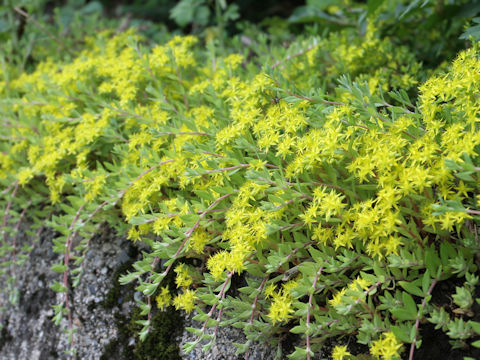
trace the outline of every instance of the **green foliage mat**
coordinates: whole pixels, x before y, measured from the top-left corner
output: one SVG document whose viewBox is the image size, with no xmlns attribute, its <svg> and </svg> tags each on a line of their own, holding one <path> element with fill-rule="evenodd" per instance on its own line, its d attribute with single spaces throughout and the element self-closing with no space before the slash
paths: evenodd
<svg viewBox="0 0 480 360">
<path fill-rule="evenodd" d="M 51 288 L 62 295 L 53 320 L 70 319 L 69 331 L 74 335 L 68 292 L 79 283 L 90 239 L 104 222 L 135 242 L 144 242 L 148 248 L 131 272 L 119 278 L 122 284 L 132 283 L 143 293 L 137 322 L 140 339 L 147 339 L 152 326 L 152 307 L 174 307 L 189 313 L 195 309 L 203 327 L 190 329 L 199 339 L 184 346 L 187 352 L 204 339 L 206 351 L 216 339 L 205 330 L 229 325 L 243 329 L 248 342 L 236 346 L 247 359 L 250 342 L 268 340 L 274 346 L 283 331 L 301 335 L 302 341 L 288 357 L 294 359 L 312 358 L 330 337 L 340 342 L 333 350 L 332 359 L 413 359 L 415 349 L 423 347 L 421 329 L 431 325 L 450 339 L 451 346 L 472 355 L 480 345 L 477 299 L 478 274 L 479 170 L 480 50 L 478 44 L 459 53 L 455 61 L 434 71 L 425 69 L 408 47 L 397 45 L 370 23 L 362 36 L 349 29 L 320 38 L 299 39 L 286 49 L 277 45 L 263 52 L 261 42 L 241 51 L 226 50 L 192 36 L 174 36 L 162 44 L 151 47 L 133 29 L 117 34 L 110 30 L 85 39 L 83 48 L 69 60 L 45 59 L 31 72 L 21 72 L 6 62 L 0 73 L 0 114 L 4 125 L 1 130 L 0 177 L 4 188 L 0 199 L 4 212 L 0 256 L 5 288 L 15 302 L 15 264 L 24 260 L 30 248 L 20 248 L 15 238 L 23 218 L 30 217 L 39 229 L 44 223 L 59 232 L 52 245 L 55 252 L 65 255 L 52 269 L 60 275 Z M 459 284 L 448 295 L 452 302 L 437 301 L 435 289 L 454 280 Z M 369 354 L 352 353 L 342 339 L 349 335 L 369 348 Z M 241 279 L 244 285 L 232 292 L 232 279 Z M 164 277 L 175 273 L 175 284 L 165 285 Z"/>
</svg>

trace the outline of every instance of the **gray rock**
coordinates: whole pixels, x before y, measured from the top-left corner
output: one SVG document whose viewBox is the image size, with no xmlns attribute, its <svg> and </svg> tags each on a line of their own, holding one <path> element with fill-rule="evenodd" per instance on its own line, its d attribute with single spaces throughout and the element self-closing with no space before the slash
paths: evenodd
<svg viewBox="0 0 480 360">
<path fill-rule="evenodd" d="M 62 275 L 51 271 L 51 265 L 62 262 L 63 254 L 52 253 L 51 246 L 55 235 L 53 231 L 45 231 L 39 239 L 25 264 L 17 268 L 17 282 L 20 295 L 18 305 L 14 306 L 8 303 L 8 294 L 0 289 L 0 323 L 3 328 L 0 332 L 0 360 L 20 359 L 39 360 L 70 359 L 64 352 L 70 348 L 67 334 L 61 330 L 70 326 L 66 317 L 61 322 L 59 327 L 52 322 L 54 314 L 52 306 L 61 302 L 61 294 L 56 294 L 49 286 L 54 280 L 62 282 Z M 131 260 L 128 249 L 132 246 L 130 242 L 115 236 L 112 231 L 106 231 L 100 236 L 96 236 L 92 239 L 84 264 L 84 271 L 79 286 L 69 292 L 72 309 L 72 323 L 75 330 L 74 341 L 77 359 L 98 360 L 105 351 L 105 346 L 119 337 L 119 329 L 116 324 L 119 316 L 128 319 L 136 305 L 132 298 L 143 299 L 143 295 L 139 292 L 119 294 L 112 308 L 104 308 L 103 303 L 114 284 L 114 275 L 119 266 Z M 246 339 L 239 328 L 218 328 L 217 341 L 208 352 L 203 353 L 200 346 L 189 354 L 182 354 L 183 359 L 197 360 L 206 359 L 212 360 L 237 359 L 235 342 L 243 343 Z M 250 350 L 250 358 L 272 360 L 274 351 L 262 344 L 254 344 Z M 180 347 L 187 342 L 195 339 L 194 335 L 184 330 L 178 341 Z M 138 338 L 130 337 L 125 340 L 122 346 L 135 346 Z M 202 326 L 192 320 L 192 315 L 185 318 L 185 326 Z M 29 243 L 29 237 L 22 236 L 21 243 Z M 120 355 L 117 360 L 128 360 Z M 0 277 L 0 285 L 6 280 Z M 1 310 L 2 305 L 6 310 Z"/>
<path fill-rule="evenodd" d="M 245 343 L 246 339 L 242 331 L 233 327 L 219 327 L 217 330 L 216 342 L 207 353 L 202 352 L 202 345 L 206 345 L 206 341 L 202 342 L 189 354 L 182 353 L 182 358 L 193 360 L 221 360 L 244 359 L 244 355 L 236 355 L 237 349 L 232 343 Z M 275 357 L 275 350 L 263 344 L 251 344 L 249 351 L 249 359 L 259 360 L 257 359 L 273 360 Z M 196 340 L 197 336 L 185 329 L 179 342 L 185 344 Z M 185 319 L 185 328 L 190 327 L 202 328 L 202 324 L 192 319 L 195 315 L 194 313 Z M 214 334 L 214 327 L 206 330 L 208 334 Z M 213 318 L 216 318 L 217 314 L 214 314 Z"/>
<path fill-rule="evenodd" d="M 116 264 L 117 262 L 117 266 L 119 266 L 125 263 L 130 260 L 130 257 L 126 251 L 122 251 L 117 255 Z"/>
</svg>

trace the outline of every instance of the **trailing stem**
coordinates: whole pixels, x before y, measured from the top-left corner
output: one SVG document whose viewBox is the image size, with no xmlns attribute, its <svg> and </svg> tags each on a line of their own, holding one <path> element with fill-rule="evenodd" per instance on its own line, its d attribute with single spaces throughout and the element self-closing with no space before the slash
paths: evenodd
<svg viewBox="0 0 480 360">
<path fill-rule="evenodd" d="M 4 215 L 3 219 L 2 228 L 2 232 L 3 242 L 5 245 L 6 241 L 6 227 L 10 216 L 9 212 L 14 198 L 15 197 L 18 190 L 19 183 L 16 180 L 15 185 L 15 186 L 10 199 L 7 204 Z"/>
<path fill-rule="evenodd" d="M 311 355 L 310 334 L 310 323 L 311 311 L 313 307 L 313 298 L 318 280 L 324 268 L 325 267 L 320 267 L 316 274 L 312 285 L 312 289 L 310 294 L 309 297 L 307 310 L 306 323 L 307 330 L 306 331 L 307 360 L 311 360 Z"/>
<path fill-rule="evenodd" d="M 388 277 L 380 281 L 379 281 L 372 285 L 367 289 L 363 292 L 365 297 L 372 291 L 377 288 L 381 285 L 388 281 L 394 280 L 394 278 L 392 277 Z M 359 304 L 363 301 L 363 297 L 361 296 L 353 303 L 355 304 L 350 304 L 348 307 L 348 312 L 352 309 L 354 305 L 358 305 Z M 373 319 L 374 314 L 368 305 L 366 307 Z"/>
<path fill-rule="evenodd" d="M 249 326 L 252 326 L 255 315 L 255 313 L 257 306 L 259 295 L 261 294 L 266 283 L 269 278 L 268 274 L 266 277 L 264 277 L 258 289 L 257 288 L 258 292 L 254 299 L 252 306 L 252 312 L 249 321 Z M 248 348 L 245 354 L 245 360 L 248 360 L 249 356 L 249 350 Z"/>
<path fill-rule="evenodd" d="M 181 252 L 192 235 L 195 230 L 199 226 L 201 221 L 207 213 L 211 212 L 214 207 L 220 202 L 224 199 L 233 194 L 230 193 L 222 196 L 217 199 L 204 211 L 200 215 L 199 219 L 195 223 L 185 234 L 185 238 L 173 257 L 173 260 L 175 260 Z M 150 294 L 147 298 L 147 302 L 149 310 L 148 313 L 148 329 L 150 328 L 151 318 L 151 297 Z M 174 261 L 172 261 L 165 270 L 162 274 L 162 278 L 166 277 L 171 269 L 173 265 Z M 154 270 L 160 258 L 156 255 L 152 264 L 152 270 Z M 152 279 L 151 277 L 152 273 L 151 272 L 147 282 L 152 284 Z M 221 312 L 220 315 L 221 318 Z"/>
<path fill-rule="evenodd" d="M 424 308 L 425 307 L 427 302 L 427 298 L 430 296 L 433 291 L 433 290 L 438 282 L 438 278 L 434 278 L 436 279 L 433 279 L 432 283 L 429 288 L 426 295 L 423 300 L 419 311 L 418 311 L 415 324 L 415 336 L 413 342 L 411 343 L 409 355 L 409 360 L 413 360 L 414 356 L 415 346 L 417 342 L 417 338 L 419 330 L 420 321 L 423 316 L 423 312 Z M 440 278 L 442 275 L 441 273 Z"/>
<path fill-rule="evenodd" d="M 73 322 L 71 309 L 68 297 L 68 269 L 70 258 L 70 254 L 72 249 L 73 239 L 76 235 L 78 231 L 73 231 L 76 224 L 80 217 L 80 215 L 84 208 L 86 204 L 83 204 L 77 211 L 75 216 L 69 228 L 69 234 L 66 241 L 64 257 L 64 263 L 65 269 L 63 275 L 63 285 L 64 289 L 62 302 L 64 303 L 67 310 L 68 317 L 69 329 L 71 333 L 71 343 L 73 348 L 74 341 L 73 332 L 72 333 L 73 326 Z"/>
<path fill-rule="evenodd" d="M 205 216 L 210 211 L 219 203 L 226 198 L 232 195 L 232 193 L 228 193 L 218 198 L 204 211 L 200 214 L 199 218 L 192 227 L 186 232 L 185 233 L 185 238 L 179 248 L 176 252 L 173 257 L 173 259 L 176 259 L 183 249 L 195 230 L 199 226 L 201 221 Z M 163 277 L 167 276 L 170 270 L 173 265 L 173 260 L 168 266 L 164 272 L 162 273 Z"/>
<path fill-rule="evenodd" d="M 85 266 L 86 253 L 87 253 L 91 243 L 92 238 L 99 232 L 95 231 L 90 235 L 90 236 L 82 252 L 83 252 L 83 255 L 82 260 L 79 266 L 80 270 L 81 270 L 79 274 L 83 274 Z M 96 229 L 97 230 L 100 228 L 103 223 L 103 222 L 97 224 Z"/>
<path fill-rule="evenodd" d="M 293 58 L 306 54 L 309 51 L 313 50 L 318 44 L 317 39 L 314 39 L 314 40 L 313 44 L 306 48 L 301 50 L 294 54 L 288 56 L 284 59 L 278 61 L 272 65 L 271 64 L 271 69 L 273 69 L 277 67 L 282 64 L 282 63 L 287 62 Z"/>
<path fill-rule="evenodd" d="M 217 295 L 217 297 L 218 301 L 213 304 L 202 327 L 201 332 L 205 333 L 207 326 L 207 325 L 219 303 L 224 299 L 227 286 L 230 282 L 233 275 L 233 272 L 228 272 L 225 280 L 220 291 Z M 217 322 L 214 333 L 214 338 L 216 335 L 219 323 L 221 319 L 222 311 L 223 313 L 223 308 L 219 310 L 219 313 L 217 317 Z M 197 340 L 198 341 L 202 340 L 201 339 L 201 335 Z"/>
<path fill-rule="evenodd" d="M 35 19 L 26 12 L 20 8 L 18 7 L 14 7 L 14 11 L 15 11 L 27 19 L 27 20 L 32 22 L 39 28 L 43 31 L 59 45 L 64 50 L 71 55 L 72 55 L 72 51 L 67 47 L 65 45 L 60 39 L 61 38 L 57 37 L 52 33 L 45 27 Z"/>
<path fill-rule="evenodd" d="M 32 201 L 30 200 L 25 208 L 23 209 L 17 222 L 14 229 L 14 236 L 12 242 L 12 248 L 13 246 L 12 252 L 13 272 L 13 276 L 14 276 L 16 280 L 16 262 L 17 244 L 17 240 L 20 227 L 21 224 L 25 216 L 27 210 L 30 205 L 31 205 Z"/>
</svg>

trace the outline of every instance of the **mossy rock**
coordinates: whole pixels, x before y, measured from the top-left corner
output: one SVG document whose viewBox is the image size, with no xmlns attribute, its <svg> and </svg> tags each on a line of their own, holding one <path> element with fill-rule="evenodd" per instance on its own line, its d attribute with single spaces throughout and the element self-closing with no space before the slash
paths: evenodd
<svg viewBox="0 0 480 360">
<path fill-rule="evenodd" d="M 136 308 L 132 311 L 130 319 L 118 314 L 116 324 L 119 332 L 117 339 L 113 340 L 106 346 L 103 354 L 100 359 L 105 360 L 114 358 L 121 359 L 156 360 L 172 360 L 181 359 L 179 346 L 174 339 L 180 334 L 183 329 L 183 319 L 179 312 L 169 308 L 165 311 L 158 311 L 152 315 L 152 329 L 143 342 L 139 341 L 138 334 L 142 327 L 135 322 L 139 320 L 145 319 L 140 314 L 140 309 Z M 131 338 L 135 339 L 135 345 L 128 345 Z"/>
</svg>

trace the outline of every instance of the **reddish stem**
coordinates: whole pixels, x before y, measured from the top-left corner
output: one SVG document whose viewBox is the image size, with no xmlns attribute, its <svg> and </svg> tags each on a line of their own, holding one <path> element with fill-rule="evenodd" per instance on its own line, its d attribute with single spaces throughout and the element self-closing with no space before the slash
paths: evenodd
<svg viewBox="0 0 480 360">
<path fill-rule="evenodd" d="M 215 209 L 207 211 L 207 213 L 222 212 L 228 210 L 228 208 L 224 209 Z M 154 217 L 156 218 L 149 219 L 145 221 L 145 223 L 149 223 L 154 222 L 163 217 Z M 180 214 L 178 213 L 176 214 L 170 214 L 166 215 L 166 217 L 171 218 L 181 216 L 185 214 Z M 203 212 L 199 210 L 200 211 L 198 211 L 194 213 L 191 212 L 187 213 L 184 215 L 191 214 L 202 214 Z"/>
<path fill-rule="evenodd" d="M 315 48 L 318 44 L 317 41 L 314 41 L 314 44 L 311 45 L 305 49 L 303 49 L 294 54 L 288 56 L 284 59 L 277 61 L 275 64 L 271 65 L 271 69 L 273 69 L 277 67 L 282 64 L 282 63 L 287 62 L 293 58 L 300 56 Z"/>
<path fill-rule="evenodd" d="M 211 136 L 213 135 L 208 133 L 202 132 L 159 132 L 156 134 L 163 135 L 170 135 L 174 136 L 179 135 L 190 135 L 195 136 L 193 135 L 204 136 Z"/>
<path fill-rule="evenodd" d="M 263 280 L 258 289 L 258 293 L 255 297 L 254 301 L 252 305 L 252 312 L 249 321 L 249 325 L 252 325 L 253 323 L 255 313 L 259 296 L 261 293 L 269 277 L 270 276 L 266 276 Z M 245 356 L 245 360 L 248 360 L 249 354 L 249 349 L 247 349 Z"/>
<path fill-rule="evenodd" d="M 433 279 L 432 283 L 429 288 L 426 295 L 423 300 L 419 312 L 418 311 L 416 320 L 415 325 L 415 336 L 410 348 L 409 356 L 409 360 L 413 360 L 414 358 L 415 345 L 416 345 L 419 327 L 420 321 L 422 317 L 423 313 L 423 310 L 425 306 L 427 301 L 427 297 L 431 294 L 438 281 L 437 277 L 436 279 Z M 439 276 L 442 276 L 443 272 L 442 274 Z"/>
<path fill-rule="evenodd" d="M 172 258 L 176 259 L 177 257 L 183 249 L 186 244 L 188 240 L 192 235 L 195 230 L 200 224 L 200 222 L 209 211 L 213 208 L 220 202 L 231 195 L 232 195 L 232 193 L 228 193 L 218 198 L 204 211 L 200 214 L 199 218 L 195 223 L 192 228 L 185 232 L 186 237 Z M 163 274 L 164 278 L 168 273 L 173 265 L 173 261 L 166 269 Z"/>
<path fill-rule="evenodd" d="M 147 296 L 147 301 L 149 308 L 148 315 L 148 321 L 149 323 L 148 328 L 148 332 L 151 326 L 151 295 Z M 158 263 L 159 259 L 160 258 L 156 256 L 152 264 L 152 270 L 153 272 L 155 268 Z M 152 281 L 151 277 L 149 277 L 148 282 L 149 283 L 153 282 Z M 152 273 L 149 274 L 152 275 Z"/>
<path fill-rule="evenodd" d="M 16 195 L 18 188 L 19 184 L 17 180 L 15 183 L 15 187 L 12 193 L 11 199 L 9 200 L 5 209 L 5 213 L 4 214 L 2 228 L 3 241 L 5 244 L 6 240 L 6 233 L 5 229 L 8 222 L 9 217 L 9 213 L 13 200 L 13 199 Z"/>
<path fill-rule="evenodd" d="M 301 99 L 311 102 L 321 102 L 328 105 L 337 105 L 341 106 L 346 104 L 343 103 L 325 100 L 317 101 L 313 99 L 302 95 L 296 94 L 292 92 L 287 89 L 282 89 L 291 96 Z M 272 79 L 279 88 L 281 88 L 281 84 L 274 79 L 272 77 Z"/>
<path fill-rule="evenodd" d="M 203 334 L 204 333 L 206 329 L 207 325 L 215 310 L 219 302 L 224 299 L 225 293 L 225 289 L 228 284 L 233 276 L 233 272 L 228 272 L 225 280 L 220 291 L 217 296 L 218 300 L 211 308 L 203 325 L 201 330 Z M 216 332 L 218 327 L 218 323 L 217 322 L 214 335 L 216 335 Z M 221 309 L 219 313 L 219 317 L 221 317 L 222 309 Z"/>
<path fill-rule="evenodd" d="M 74 339 L 72 330 L 73 328 L 73 324 L 72 313 L 68 297 L 68 270 L 70 255 L 74 237 L 77 235 L 77 231 L 73 232 L 74 227 L 77 221 L 79 220 L 81 212 L 82 212 L 86 204 L 83 204 L 77 211 L 75 216 L 69 228 L 70 232 L 67 238 L 65 251 L 64 256 L 64 265 L 66 268 L 63 275 L 63 285 L 66 290 L 63 293 L 63 302 L 67 310 L 69 327 L 71 334 L 72 348 L 74 343 Z"/>
<path fill-rule="evenodd" d="M 175 160 L 173 159 L 170 159 L 162 161 L 160 163 L 144 171 L 139 175 L 132 181 L 130 183 L 126 188 L 120 191 L 120 198 L 124 195 L 129 188 L 136 182 L 153 170 L 167 163 L 173 162 Z"/>
<path fill-rule="evenodd" d="M 17 240 L 19 229 L 28 208 L 31 205 L 32 201 L 30 200 L 27 205 L 23 210 L 21 213 L 19 218 L 15 226 L 14 234 L 15 234 L 12 242 L 12 246 L 13 248 L 12 253 L 13 269 L 13 273 L 15 277 L 16 271 L 16 256 Z"/>
<path fill-rule="evenodd" d="M 207 174 L 215 173 L 220 172 L 232 170 L 238 169 L 245 168 L 250 166 L 250 164 L 241 164 L 237 166 L 233 166 L 224 168 L 215 169 L 211 170 L 207 170 L 206 173 Z"/>
<path fill-rule="evenodd" d="M 313 299 L 313 295 L 314 295 L 316 289 L 316 285 L 321 274 L 324 268 L 325 267 L 320 267 L 315 276 L 312 286 L 313 290 L 310 295 L 309 297 L 307 311 L 306 323 L 307 331 L 306 335 L 307 355 L 307 360 L 311 360 L 310 350 L 311 352 L 310 339 L 309 329 L 310 327 L 310 319 Z"/>
</svg>

